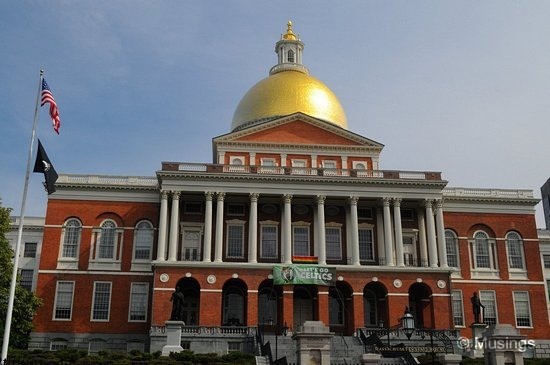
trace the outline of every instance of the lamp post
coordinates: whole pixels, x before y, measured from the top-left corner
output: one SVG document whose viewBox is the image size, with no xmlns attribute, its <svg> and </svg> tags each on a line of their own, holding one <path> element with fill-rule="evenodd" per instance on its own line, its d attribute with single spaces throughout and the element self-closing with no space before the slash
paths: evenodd
<svg viewBox="0 0 550 365">
<path fill-rule="evenodd" d="M 406 307 L 405 310 L 404 315 L 401 319 L 401 326 L 402 330 L 405 334 L 409 340 L 414 332 L 415 328 L 415 323 L 413 315 L 410 312 L 408 307 Z"/>
</svg>

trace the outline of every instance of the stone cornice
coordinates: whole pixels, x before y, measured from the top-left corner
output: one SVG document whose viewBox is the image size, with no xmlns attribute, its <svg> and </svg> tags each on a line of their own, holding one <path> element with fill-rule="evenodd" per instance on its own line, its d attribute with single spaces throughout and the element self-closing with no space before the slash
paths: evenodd
<svg viewBox="0 0 550 365">
<path fill-rule="evenodd" d="M 443 190 L 444 205 L 451 203 L 469 202 L 488 203 L 511 204 L 522 204 L 530 206 L 535 206 L 541 200 L 537 198 L 534 198 L 532 190 L 514 189 L 492 189 L 474 188 L 448 187 Z"/>
<path fill-rule="evenodd" d="M 56 188 L 63 189 L 72 189 L 76 188 L 80 189 L 113 190 L 147 190 L 151 191 L 159 189 L 158 185 L 158 181 L 156 177 L 130 176 L 98 175 L 87 175 L 65 174 L 61 174 L 56 182 Z"/>
<path fill-rule="evenodd" d="M 256 153 L 280 153 L 280 151 L 284 151 L 285 153 L 304 154 L 315 154 L 338 153 L 348 155 L 351 153 L 355 153 L 361 155 L 367 154 L 372 154 L 373 157 L 378 156 L 382 148 L 381 147 L 373 146 L 334 145 L 308 144 L 295 144 L 273 143 L 265 142 L 231 141 L 223 141 L 216 144 L 217 150 L 221 152 L 229 151 L 237 149 L 241 149 L 247 151 L 252 150 Z"/>
</svg>

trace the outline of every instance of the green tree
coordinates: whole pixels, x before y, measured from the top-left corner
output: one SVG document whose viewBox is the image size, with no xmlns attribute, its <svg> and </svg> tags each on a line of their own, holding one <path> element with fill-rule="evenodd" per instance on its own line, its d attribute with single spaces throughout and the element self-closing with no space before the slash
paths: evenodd
<svg viewBox="0 0 550 365">
<path fill-rule="evenodd" d="M 18 281 L 16 288 L 12 318 L 10 336 L 10 347 L 17 348 L 27 348 L 30 333 L 32 329 L 32 319 L 37 308 L 41 305 L 41 301 L 35 294 L 20 286 Z M 6 234 L 9 228 L 11 208 L 3 207 L 0 200 L 0 333 L 4 333 L 5 329 L 5 322 L 13 268 L 13 261 L 14 253 L 9 244 Z M 3 341 L 3 336 L 0 340 L 0 345 Z"/>
</svg>

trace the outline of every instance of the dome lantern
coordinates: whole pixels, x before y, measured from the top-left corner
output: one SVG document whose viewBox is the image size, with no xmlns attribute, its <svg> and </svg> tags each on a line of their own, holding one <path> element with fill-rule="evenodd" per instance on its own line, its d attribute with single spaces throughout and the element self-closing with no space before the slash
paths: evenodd
<svg viewBox="0 0 550 365">
<path fill-rule="evenodd" d="M 276 118 L 300 112 L 315 118 L 326 121 L 347 130 L 347 119 L 344 111 L 337 97 L 323 82 L 311 76 L 308 70 L 302 63 L 302 56 L 304 44 L 294 32 L 290 20 L 287 24 L 287 31 L 275 45 L 275 51 L 278 56 L 278 63 L 270 69 L 269 76 L 254 85 L 243 97 L 239 103 L 233 117 L 231 130 L 236 131 Z"/>
</svg>

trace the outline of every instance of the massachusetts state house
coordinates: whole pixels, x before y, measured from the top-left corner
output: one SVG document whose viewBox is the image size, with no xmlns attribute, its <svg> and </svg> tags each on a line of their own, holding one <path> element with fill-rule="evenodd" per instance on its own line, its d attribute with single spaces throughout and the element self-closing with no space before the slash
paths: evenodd
<svg viewBox="0 0 550 365">
<path fill-rule="evenodd" d="M 253 349 L 253 335 L 258 327 L 276 333 L 282 328 L 291 333 L 308 320 L 322 321 L 337 336 L 353 336 L 359 328 L 397 326 L 407 306 L 418 328 L 455 330 L 468 337 L 474 320 L 470 298 L 476 291 L 485 307 L 482 320 L 487 324 L 509 324 L 540 345 L 550 338 L 550 331 L 535 219 L 533 191 L 450 187 L 439 171 L 422 171 L 422 166 L 413 166 L 411 171 L 394 171 L 381 164 L 382 143 L 348 130 L 346 115 L 336 95 L 321 81 L 311 75 L 302 61 L 304 45 L 290 25 L 275 45 L 276 61 L 268 76 L 250 88 L 237 106 L 228 133 L 212 138 L 213 162 L 162 162 L 155 176 L 61 175 L 48 201 L 37 290 L 44 303 L 36 315 L 30 348 L 56 349 L 75 346 L 93 352 L 105 349 L 158 351 L 165 344 L 164 323 L 171 317 L 171 295 L 179 286 L 184 294 L 182 346 L 198 352 L 220 352 Z"/>
</svg>

